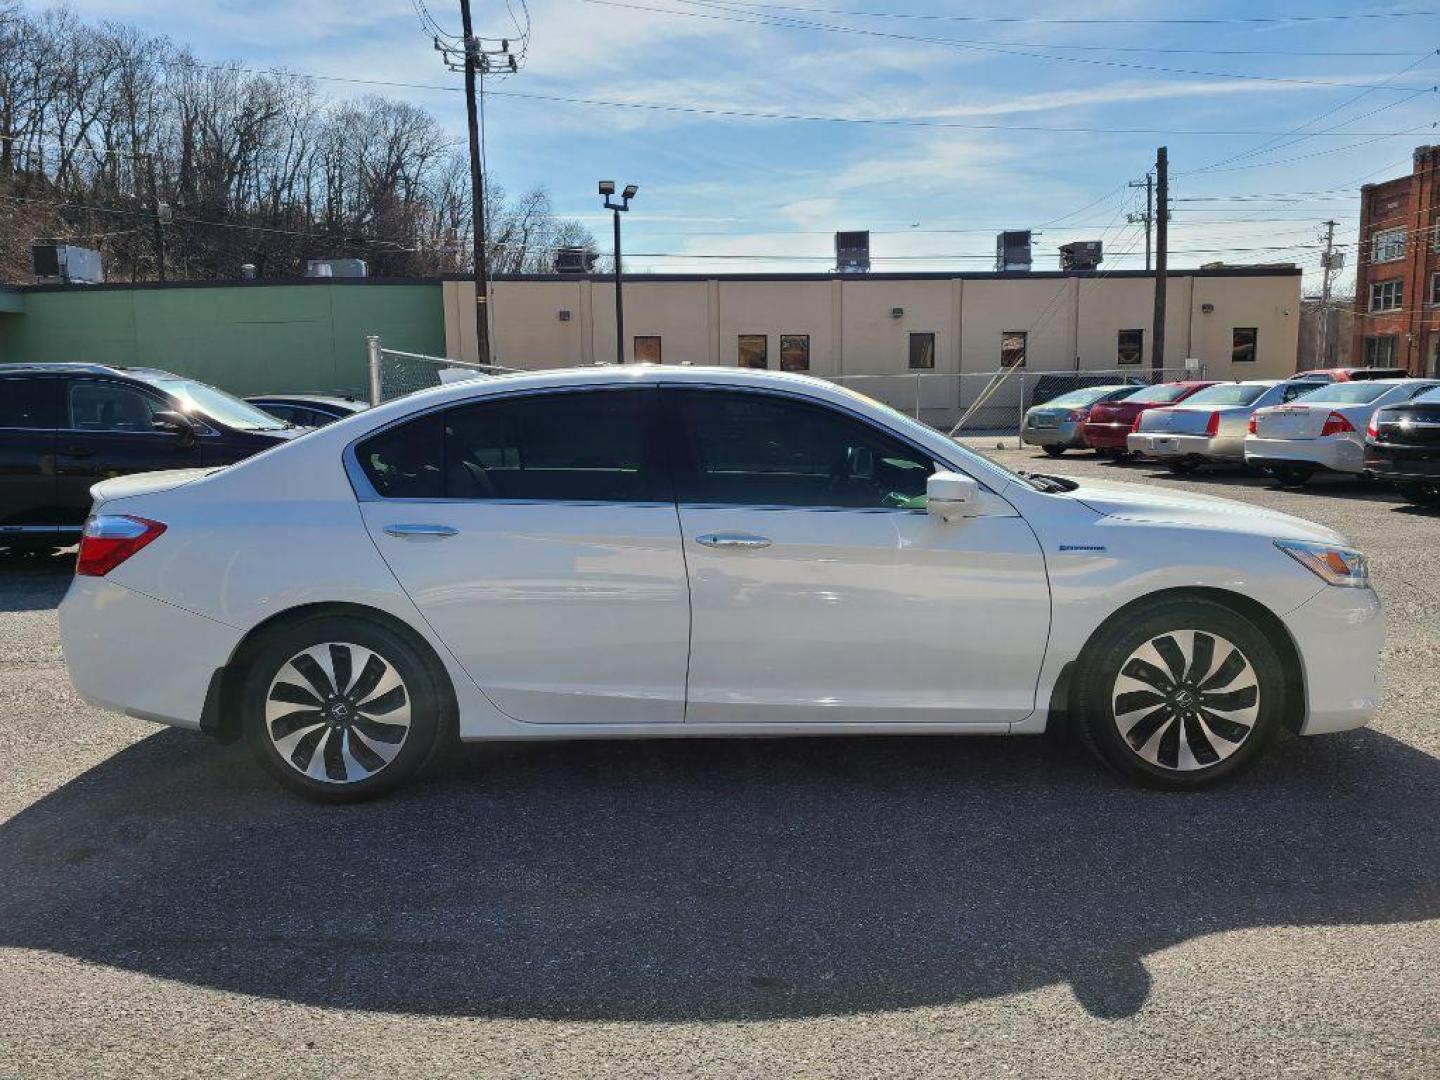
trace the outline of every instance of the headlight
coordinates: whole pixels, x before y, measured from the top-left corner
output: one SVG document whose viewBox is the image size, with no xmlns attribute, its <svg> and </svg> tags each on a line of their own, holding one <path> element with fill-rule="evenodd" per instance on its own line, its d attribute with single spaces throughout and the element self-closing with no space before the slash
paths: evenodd
<svg viewBox="0 0 1440 1080">
<path fill-rule="evenodd" d="M 1274 540 L 1276 546 L 1331 585 L 1346 587 L 1364 587 L 1369 585 L 1368 565 L 1364 555 L 1357 551 L 1319 543 L 1285 540 Z"/>
</svg>

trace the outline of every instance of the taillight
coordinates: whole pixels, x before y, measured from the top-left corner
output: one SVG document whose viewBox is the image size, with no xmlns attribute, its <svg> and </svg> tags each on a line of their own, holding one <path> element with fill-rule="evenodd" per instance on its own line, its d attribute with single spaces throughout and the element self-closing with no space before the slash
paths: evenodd
<svg viewBox="0 0 1440 1080">
<path fill-rule="evenodd" d="M 1378 421 L 1378 412 L 1372 413 L 1366 431 L 1367 438 L 1378 439 L 1379 434 Z"/>
<path fill-rule="evenodd" d="M 99 514 L 90 516 L 85 523 L 80 544 L 76 572 L 78 576 L 104 576 L 128 559 L 163 533 L 167 527 L 163 523 L 135 516 Z"/>
<path fill-rule="evenodd" d="M 1355 429 L 1345 416 L 1337 412 L 1332 411 L 1326 419 L 1321 431 L 1321 437 L 1350 433 L 1354 433 Z"/>
<path fill-rule="evenodd" d="M 1220 413 L 1217 411 L 1211 413 L 1208 419 L 1205 431 L 1206 437 L 1212 437 L 1218 435 L 1220 424 Z"/>
<path fill-rule="evenodd" d="M 1257 434 L 1257 426 L 1258 418 L 1257 414 L 1252 413 L 1249 418 L 1247 426 L 1247 430 L 1249 434 Z"/>
<path fill-rule="evenodd" d="M 1066 415 L 1064 423 L 1078 423 L 1083 422 L 1086 418 L 1087 414 L 1087 410 L 1072 410 Z"/>
</svg>

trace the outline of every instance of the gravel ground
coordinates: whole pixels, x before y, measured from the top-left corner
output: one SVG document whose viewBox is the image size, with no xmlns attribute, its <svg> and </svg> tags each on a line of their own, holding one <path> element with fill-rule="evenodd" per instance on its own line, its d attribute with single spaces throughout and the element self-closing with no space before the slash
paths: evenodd
<svg viewBox="0 0 1440 1080">
<path fill-rule="evenodd" d="M 1440 518 L 1413 512 L 1383 489 L 1333 480 L 1293 493 L 1241 475 L 1175 481 L 1154 469 L 1009 450 L 995 455 L 1019 467 L 1191 487 L 1301 514 L 1337 527 L 1367 548 L 1390 615 L 1387 706 L 1372 729 L 1307 741 L 1284 737 L 1255 771 L 1216 792 L 1177 797 L 1129 789 L 1056 740 L 903 738 L 471 746 L 427 780 L 378 805 L 322 809 L 282 795 L 238 749 L 102 713 L 80 703 L 66 681 L 53 612 L 69 578 L 66 560 L 0 559 L 0 970 L 0 1076 L 352 1076 L 400 1072 L 432 1076 L 1179 1077 L 1433 1077 L 1440 1074 L 1440 735 L 1436 731 L 1440 600 L 1432 558 L 1440 546 Z"/>
</svg>

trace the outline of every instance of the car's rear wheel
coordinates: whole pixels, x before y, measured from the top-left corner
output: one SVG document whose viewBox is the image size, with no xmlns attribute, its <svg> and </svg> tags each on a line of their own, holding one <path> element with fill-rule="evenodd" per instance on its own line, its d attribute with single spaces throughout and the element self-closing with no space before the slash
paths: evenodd
<svg viewBox="0 0 1440 1080">
<path fill-rule="evenodd" d="M 1043 446 L 1044 453 L 1052 457 L 1059 457 L 1063 455 L 1066 449 L 1065 445 L 1057 444 L 1047 444 Z"/>
<path fill-rule="evenodd" d="M 1085 650 L 1076 687 L 1076 714 L 1081 737 L 1100 759 L 1126 777 L 1148 786 L 1169 789 L 1197 789 L 1240 771 L 1254 761 L 1279 726 L 1285 709 L 1286 680 L 1278 653 L 1262 631 L 1250 620 L 1219 603 L 1198 599 L 1165 601 L 1107 624 Z"/>
<path fill-rule="evenodd" d="M 1170 472 L 1175 475 L 1182 476 L 1193 474 L 1198 468 L 1198 463 L 1190 460 L 1176 460 L 1167 463 L 1167 467 Z"/>
<path fill-rule="evenodd" d="M 1302 487 L 1307 483 L 1313 473 L 1312 469 L 1302 466 L 1272 466 L 1270 472 L 1282 487 Z"/>
<path fill-rule="evenodd" d="M 1440 481 L 1431 483 L 1421 482 L 1408 482 L 1397 484 L 1398 490 L 1412 504 L 1432 509 L 1440 509 Z"/>
<path fill-rule="evenodd" d="M 426 762 L 441 729 L 442 698 L 431 668 L 410 641 L 382 625 L 349 616 L 322 616 L 282 629 L 263 642 L 250 665 L 243 688 L 243 721 L 246 739 L 261 762 L 285 787 L 319 802 L 351 802 L 383 795 L 411 776 Z"/>
</svg>

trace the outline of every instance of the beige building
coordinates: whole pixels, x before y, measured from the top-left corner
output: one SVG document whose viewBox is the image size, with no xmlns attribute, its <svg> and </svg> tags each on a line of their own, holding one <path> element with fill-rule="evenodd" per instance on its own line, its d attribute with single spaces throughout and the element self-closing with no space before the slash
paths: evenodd
<svg viewBox="0 0 1440 1080">
<path fill-rule="evenodd" d="M 1049 371 L 1149 371 L 1154 276 L 1135 271 L 1065 273 L 785 274 L 743 276 L 639 275 L 624 281 L 625 361 L 756 366 L 803 371 L 840 381 L 935 421 L 961 407 L 1003 364 L 1020 363 L 1026 374 Z M 1218 269 L 1173 271 L 1168 275 L 1165 367 L 1178 370 L 1194 357 L 1211 379 L 1285 377 L 1296 370 L 1301 274 L 1297 268 L 1227 267 Z M 603 276 L 504 278 L 493 282 L 493 355 L 497 364 L 529 369 L 615 361 L 614 284 Z M 476 357 L 473 282 L 446 279 L 443 286 L 447 356 L 472 362 Z"/>
</svg>

